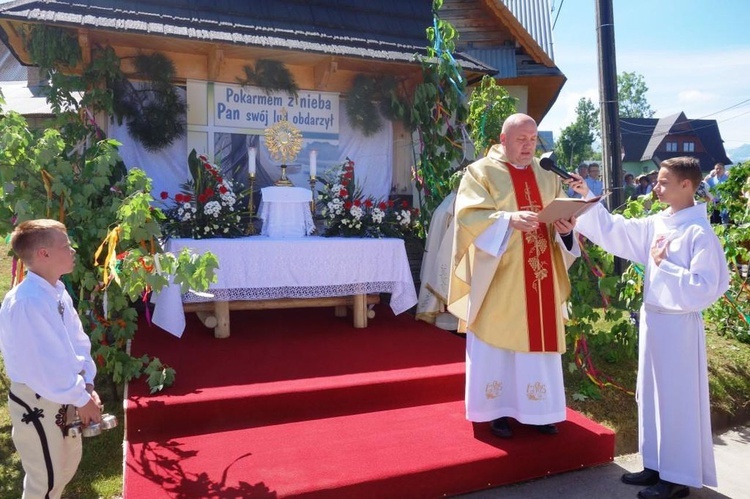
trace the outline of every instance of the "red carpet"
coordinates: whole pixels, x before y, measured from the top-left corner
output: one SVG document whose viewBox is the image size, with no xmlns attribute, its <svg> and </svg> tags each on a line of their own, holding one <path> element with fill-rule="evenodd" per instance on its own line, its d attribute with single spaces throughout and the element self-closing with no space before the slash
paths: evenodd
<svg viewBox="0 0 750 499">
<path fill-rule="evenodd" d="M 463 402 L 464 364 L 464 340 L 405 315 L 394 317 L 386 307 L 381 307 L 366 329 L 353 329 L 349 320 L 334 317 L 331 309 L 309 309 L 232 312 L 232 337 L 219 341 L 191 315 L 185 335 L 180 340 L 156 328 L 141 327 L 131 348 L 134 356 L 149 352 L 177 370 L 177 383 L 161 394 L 150 395 L 143 381 L 130 384 L 126 415 L 125 499 L 315 497 L 429 498 L 457 494 L 612 461 L 615 435 L 571 410 L 556 436 L 544 436 L 528 428 L 516 425 L 514 439 L 501 441 L 490 434 L 486 424 L 473 425 L 465 420 Z"/>
</svg>

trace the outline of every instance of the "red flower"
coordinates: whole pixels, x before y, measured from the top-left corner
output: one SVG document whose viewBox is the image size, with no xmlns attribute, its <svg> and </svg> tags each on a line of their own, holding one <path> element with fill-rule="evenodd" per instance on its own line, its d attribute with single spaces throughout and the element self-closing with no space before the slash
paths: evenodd
<svg viewBox="0 0 750 499">
<path fill-rule="evenodd" d="M 394 201 L 392 200 L 388 200 L 388 205 L 389 207 L 393 207 L 394 205 Z"/>
<path fill-rule="evenodd" d="M 351 201 L 348 201 L 344 203 L 344 208 L 347 210 L 349 210 L 352 206 L 353 205 Z"/>
<path fill-rule="evenodd" d="M 185 197 L 183 194 L 179 193 L 175 195 L 175 201 L 178 203 L 186 202 L 184 198 Z"/>
<path fill-rule="evenodd" d="M 208 198 L 204 192 L 198 196 L 198 200 L 201 204 L 205 204 L 207 202 Z"/>
<path fill-rule="evenodd" d="M 223 185 L 220 185 L 219 187 L 219 191 L 222 195 L 227 193 L 228 189 Z"/>
<path fill-rule="evenodd" d="M 189 194 L 182 196 L 183 202 L 188 203 L 192 201 L 192 196 Z"/>
<path fill-rule="evenodd" d="M 214 188 L 209 187 L 208 186 L 204 192 L 204 193 L 207 199 L 209 199 L 213 197 L 215 193 L 213 189 Z"/>
<path fill-rule="evenodd" d="M 374 205 L 370 199 L 366 199 L 364 203 L 365 207 L 369 209 L 370 208 Z"/>
<path fill-rule="evenodd" d="M 384 211 L 386 210 L 388 205 L 387 206 L 386 202 L 381 201 L 378 206 L 380 210 Z"/>
<path fill-rule="evenodd" d="M 167 191 L 162 191 L 160 194 L 161 199 L 164 200 L 168 199 L 169 195 Z"/>
<path fill-rule="evenodd" d="M 361 205 L 361 201 L 360 199 L 356 199 L 354 202 L 354 206 L 360 207 L 359 206 Z"/>
<path fill-rule="evenodd" d="M 409 205 L 407 201 L 405 200 L 403 201 L 402 202 L 402 207 L 404 208 L 408 208 Z"/>
<path fill-rule="evenodd" d="M 339 196 L 342 197 L 346 197 L 348 195 L 348 191 L 345 189 L 341 189 L 339 192 Z"/>
</svg>

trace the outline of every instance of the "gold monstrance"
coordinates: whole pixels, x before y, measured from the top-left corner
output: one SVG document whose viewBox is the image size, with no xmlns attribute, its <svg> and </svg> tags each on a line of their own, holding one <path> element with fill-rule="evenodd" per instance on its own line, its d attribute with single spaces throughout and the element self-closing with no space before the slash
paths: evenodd
<svg viewBox="0 0 750 499">
<path fill-rule="evenodd" d="M 268 150 L 271 157 L 274 161 L 281 162 L 281 178 L 274 183 L 278 186 L 293 186 L 292 182 L 287 178 L 286 173 L 287 163 L 295 158 L 302 147 L 302 136 L 300 131 L 287 120 L 287 111 L 283 108 L 281 111 L 282 119 L 269 127 L 265 131 L 265 139 Z"/>
</svg>

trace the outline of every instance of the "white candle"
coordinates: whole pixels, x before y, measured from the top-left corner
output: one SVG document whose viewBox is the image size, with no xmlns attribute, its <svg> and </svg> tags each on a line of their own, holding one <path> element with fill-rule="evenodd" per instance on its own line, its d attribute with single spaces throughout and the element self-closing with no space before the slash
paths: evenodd
<svg viewBox="0 0 750 499">
<path fill-rule="evenodd" d="M 256 170 L 256 151 L 255 147 L 248 147 L 248 171 L 250 176 L 255 176 Z"/>
<path fill-rule="evenodd" d="M 310 174 L 311 178 L 317 177 L 316 176 L 317 162 L 317 151 L 313 149 L 310 153 Z"/>
</svg>

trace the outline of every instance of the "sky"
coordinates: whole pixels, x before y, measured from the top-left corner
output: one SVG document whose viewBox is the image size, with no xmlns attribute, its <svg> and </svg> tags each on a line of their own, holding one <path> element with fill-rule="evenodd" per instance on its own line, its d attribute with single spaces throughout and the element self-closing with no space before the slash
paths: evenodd
<svg viewBox="0 0 750 499">
<path fill-rule="evenodd" d="M 646 97 L 657 119 L 683 111 L 688 119 L 716 119 L 726 148 L 730 150 L 750 142 L 750 0 L 613 0 L 617 72 L 635 72 L 643 75 L 648 90 Z M 552 130 L 556 140 L 560 131 L 575 120 L 575 108 L 580 98 L 587 97 L 599 106 L 596 13 L 597 0 L 548 0 L 552 10 L 554 61 L 568 79 L 557 100 L 539 125 L 540 130 Z"/>
</svg>

